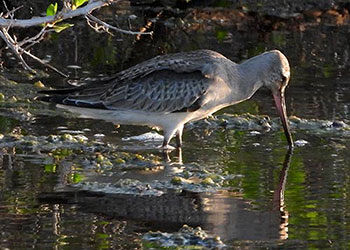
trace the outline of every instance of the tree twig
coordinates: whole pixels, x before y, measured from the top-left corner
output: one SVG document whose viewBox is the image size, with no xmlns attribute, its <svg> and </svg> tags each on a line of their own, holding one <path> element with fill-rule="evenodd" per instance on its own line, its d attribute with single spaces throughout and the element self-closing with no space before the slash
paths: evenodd
<svg viewBox="0 0 350 250">
<path fill-rule="evenodd" d="M 68 76 L 68 75 L 59 70 L 53 66 L 45 62 L 41 59 L 32 54 L 26 50 L 25 50 L 21 48 L 21 51 L 25 54 L 29 56 L 40 63 L 51 69 L 56 72 L 62 76 L 67 78 Z"/>
<path fill-rule="evenodd" d="M 24 68 L 27 70 L 32 71 L 30 72 L 35 72 L 35 70 L 30 67 L 25 61 L 20 53 L 19 53 L 17 45 L 16 47 L 12 41 L 13 39 L 7 35 L 6 36 L 7 32 L 5 29 L 1 29 L 0 32 L 0 37 L 5 41 L 7 45 L 14 53 L 19 59 L 22 63 Z"/>
<path fill-rule="evenodd" d="M 17 44 L 20 46 L 22 46 L 28 43 L 36 43 L 42 39 L 43 39 L 43 36 L 48 32 L 49 32 L 46 27 L 46 26 L 42 28 L 38 34 L 32 37 L 28 38 L 28 37 L 24 39 L 20 42 Z"/>
<path fill-rule="evenodd" d="M 2 16 L 5 18 L 12 17 L 14 13 L 15 12 L 23 7 L 23 5 L 22 5 L 18 7 L 13 9 L 12 11 L 11 9 L 11 11 L 7 9 L 7 6 L 4 7 L 9 11 L 4 15 Z M 5 2 L 4 3 L 5 5 Z"/>
<path fill-rule="evenodd" d="M 87 14 L 86 17 L 92 21 L 101 25 L 103 26 L 105 30 L 107 33 L 109 28 L 110 29 L 126 34 L 135 35 L 151 35 L 154 33 L 152 32 L 140 32 L 130 31 L 118 28 L 111 25 L 101 20 L 90 14 Z"/>
<path fill-rule="evenodd" d="M 34 73 L 37 72 L 29 66 L 24 60 L 22 55 L 23 53 L 30 57 L 61 75 L 62 76 L 67 77 L 69 76 L 57 69 L 53 66 L 45 62 L 41 59 L 32 54 L 28 51 L 24 49 L 8 34 L 6 30 L 2 29 L 1 31 L 0 29 L 0 35 L 7 44 L 12 50 L 17 57 L 19 58 L 22 63 L 24 68 Z"/>
</svg>

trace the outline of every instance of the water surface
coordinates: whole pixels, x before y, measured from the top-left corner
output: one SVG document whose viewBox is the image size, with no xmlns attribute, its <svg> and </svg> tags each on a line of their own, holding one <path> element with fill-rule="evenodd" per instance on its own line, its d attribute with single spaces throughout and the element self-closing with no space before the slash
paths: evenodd
<svg viewBox="0 0 350 250">
<path fill-rule="evenodd" d="M 68 151 L 59 152 L 59 165 L 51 164 L 52 152 L 39 152 L 13 147 L 2 148 L 0 160 L 0 246 L 11 249 L 34 248 L 42 249 L 51 248 L 142 248 L 141 235 L 150 230 L 160 230 L 166 232 L 176 232 L 184 223 L 194 227 L 199 225 L 209 233 L 220 236 L 226 245 L 233 247 L 253 246 L 257 247 L 338 248 L 348 248 L 350 239 L 349 197 L 350 187 L 350 143 L 348 134 L 307 130 L 292 130 L 295 140 L 307 140 L 307 145 L 295 149 L 292 155 L 288 155 L 288 151 L 282 131 L 265 132 L 258 134 L 251 131 L 229 130 L 223 127 L 212 129 L 188 127 L 185 131 L 182 155 L 184 166 L 194 164 L 235 176 L 226 185 L 230 191 L 222 191 L 217 193 L 169 192 L 162 196 L 131 196 L 120 194 L 92 195 L 87 192 L 79 192 L 74 196 L 68 192 L 60 197 L 42 197 L 42 193 L 51 193 L 61 187 L 87 180 L 103 182 L 114 182 L 120 179 L 120 172 L 112 170 L 109 176 L 99 174 L 96 169 L 85 169 L 77 165 L 77 159 Z M 236 62 L 270 49 L 280 49 L 291 60 L 292 76 L 287 92 L 288 113 L 302 118 L 349 122 L 350 86 L 349 56 L 349 26 L 321 25 L 308 26 L 305 31 L 289 29 L 265 30 L 241 30 L 237 25 L 225 19 L 226 12 L 220 9 L 207 13 L 200 9 L 197 17 L 190 11 L 173 14 L 174 18 L 168 13 L 152 25 L 155 31 L 154 37 L 137 39 L 121 35 L 112 38 L 106 35 L 99 35 L 80 25 L 39 45 L 37 51 L 40 56 L 52 55 L 52 65 L 80 65 L 81 69 L 65 69 L 74 78 L 115 72 L 159 54 L 204 48 L 217 50 Z M 96 139 L 95 134 L 104 134 L 101 142 L 116 145 L 122 151 L 130 151 L 147 158 L 151 154 L 161 158 L 161 152 L 151 149 L 157 142 L 149 144 L 136 141 L 125 141 L 121 138 L 148 132 L 149 127 L 123 126 L 116 129 L 113 125 L 103 121 L 36 115 L 34 120 L 25 123 L 2 115 L 0 119 L 0 134 L 19 133 L 40 136 L 59 134 L 64 126 L 67 130 L 84 131 L 85 136 L 92 140 Z M 251 100 L 218 113 L 240 113 L 265 114 L 272 117 L 277 116 L 271 95 L 267 90 L 261 90 Z M 152 171 L 134 170 L 122 176 L 148 182 L 155 180 L 168 180 L 170 171 L 187 171 L 179 165 L 164 164 L 165 167 Z M 129 15 L 134 14 L 139 18 L 131 22 L 132 28 L 143 24 L 141 12 L 150 19 L 154 12 L 140 8 L 128 8 L 111 11 L 109 17 L 113 22 L 113 14 L 118 13 L 126 23 Z M 62 87 L 66 82 L 53 74 L 42 80 L 46 85 Z M 203 13 L 210 16 L 219 13 L 224 21 L 208 22 Z M 176 152 L 172 152 L 169 157 L 176 163 Z"/>
</svg>

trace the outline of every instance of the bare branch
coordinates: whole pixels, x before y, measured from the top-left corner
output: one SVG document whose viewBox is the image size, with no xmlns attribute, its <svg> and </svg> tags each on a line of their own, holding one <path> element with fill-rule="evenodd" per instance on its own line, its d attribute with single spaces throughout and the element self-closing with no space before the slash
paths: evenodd
<svg viewBox="0 0 350 250">
<path fill-rule="evenodd" d="M 18 47 L 13 44 L 15 43 L 12 43 L 13 39 L 8 35 L 7 30 L 3 29 L 1 30 L 0 31 L 0 36 L 6 43 L 8 47 L 12 50 L 22 63 L 23 67 L 27 70 L 32 71 L 30 72 L 35 72 L 25 61 L 20 53 L 19 54 Z"/>
<path fill-rule="evenodd" d="M 24 68 L 34 73 L 35 73 L 35 70 L 30 67 L 25 61 L 22 56 L 23 53 L 30 57 L 61 75 L 65 77 L 69 77 L 68 76 L 51 65 L 45 62 L 39 58 L 33 55 L 29 52 L 21 47 L 16 41 L 16 40 L 9 35 L 5 29 L 1 29 L 3 30 L 0 30 L 0 37 L 6 42 L 8 46 L 20 60 L 22 63 Z"/>
<path fill-rule="evenodd" d="M 3 0 L 3 4 L 5 8 L 7 11 L 8 13 L 9 11 L 9 10 L 5 1 L 6 0 Z"/>
<path fill-rule="evenodd" d="M 15 8 L 12 10 L 11 11 L 7 9 L 7 7 L 4 1 L 5 8 L 6 8 L 8 12 L 4 15 L 2 16 L 5 18 L 11 17 L 12 18 L 14 14 L 14 12 L 22 8 L 23 6 L 24 5 L 18 6 L 20 7 Z"/>
<path fill-rule="evenodd" d="M 45 34 L 50 32 L 54 30 L 55 29 L 47 29 L 46 25 L 45 27 L 42 28 L 38 34 L 32 37 L 23 39 L 21 42 L 18 42 L 18 45 L 22 47 L 23 46 L 27 44 L 28 44 L 25 48 L 26 51 L 28 49 L 37 43 L 44 39 Z"/>
<path fill-rule="evenodd" d="M 144 31 L 151 27 L 151 25 L 155 22 L 153 21 L 157 21 L 161 15 L 162 15 L 163 11 L 161 11 L 156 15 L 155 19 L 151 20 L 148 21 L 145 26 L 140 29 L 140 33 L 141 31 L 143 35 Z M 142 35 L 137 35 L 136 38 L 136 40 L 140 40 L 141 36 Z"/>
<path fill-rule="evenodd" d="M 87 14 L 98 8 L 111 4 L 111 3 L 121 1 L 119 0 L 96 0 L 90 2 L 86 5 L 82 7 L 78 8 L 74 10 L 65 11 L 61 11 L 55 15 L 53 16 L 38 17 L 34 17 L 30 19 L 8 19 L 0 17 L 0 27 L 18 27 L 23 28 L 40 25 L 44 23 L 51 23 L 60 20 L 70 19 L 71 18 Z"/>
<path fill-rule="evenodd" d="M 108 29 L 111 29 L 125 34 L 136 35 L 151 35 L 154 33 L 152 32 L 140 32 L 130 31 L 118 28 L 111 25 L 97 18 L 90 14 L 87 14 L 86 17 L 90 20 L 98 24 L 102 25 L 102 27 L 100 26 L 97 27 L 97 29 L 103 29 L 105 31 L 109 33 Z M 94 27 L 90 25 L 92 27 L 96 30 Z"/>
<path fill-rule="evenodd" d="M 114 36 L 113 33 L 111 33 L 107 27 L 102 25 L 99 25 L 95 22 L 91 20 L 88 16 L 85 16 L 88 26 L 94 30 L 99 33 L 105 32 L 113 36 Z"/>
<path fill-rule="evenodd" d="M 45 62 L 41 59 L 32 54 L 26 50 L 25 50 L 21 48 L 21 51 L 25 54 L 29 56 L 40 63 L 51 69 L 56 72 L 62 76 L 67 78 L 69 76 L 67 75 L 51 65 Z"/>
</svg>

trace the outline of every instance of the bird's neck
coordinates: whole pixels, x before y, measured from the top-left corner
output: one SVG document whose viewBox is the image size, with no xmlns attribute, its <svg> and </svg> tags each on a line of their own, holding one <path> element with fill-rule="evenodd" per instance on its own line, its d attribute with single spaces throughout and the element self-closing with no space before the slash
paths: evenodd
<svg viewBox="0 0 350 250">
<path fill-rule="evenodd" d="M 241 84 L 239 84 L 240 92 L 244 95 L 246 99 L 249 99 L 257 90 L 263 86 L 265 82 L 269 79 L 269 70 L 270 66 L 266 62 L 262 56 L 256 56 L 246 61 L 239 65 L 239 69 L 241 76 Z"/>
</svg>

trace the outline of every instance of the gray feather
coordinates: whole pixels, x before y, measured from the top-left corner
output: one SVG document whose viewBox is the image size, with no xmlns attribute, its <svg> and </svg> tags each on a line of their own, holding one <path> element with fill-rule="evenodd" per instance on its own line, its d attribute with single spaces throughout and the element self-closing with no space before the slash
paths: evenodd
<svg viewBox="0 0 350 250">
<path fill-rule="evenodd" d="M 112 77 L 108 78 L 109 83 L 103 82 L 100 87 L 96 82 L 90 85 L 83 86 L 69 94 L 66 99 L 69 105 L 84 103 L 98 103 L 108 109 L 114 109 L 135 110 L 157 112 L 171 112 L 191 110 L 194 103 L 198 106 L 204 102 L 206 93 L 210 84 L 214 79 L 207 76 L 211 74 L 212 67 L 209 67 L 225 57 L 215 52 L 207 50 L 193 51 L 195 52 L 172 54 L 163 56 L 159 56 L 134 66 L 117 74 Z"/>
</svg>

